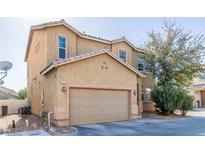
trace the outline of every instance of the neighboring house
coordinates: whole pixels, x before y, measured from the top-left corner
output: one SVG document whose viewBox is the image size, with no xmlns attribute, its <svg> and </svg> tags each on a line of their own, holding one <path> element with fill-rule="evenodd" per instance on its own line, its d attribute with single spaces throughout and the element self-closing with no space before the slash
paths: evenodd
<svg viewBox="0 0 205 154">
<path fill-rule="evenodd" d="M 9 100 L 13 99 L 17 99 L 18 98 L 18 94 L 13 90 L 5 87 L 4 86 L 0 86 L 0 100 L 8 100 L 9 98 Z"/>
<path fill-rule="evenodd" d="M 194 100 L 194 106 L 199 107 L 205 107 L 205 73 L 201 73 L 199 77 L 194 79 L 190 87 L 190 91 L 192 95 L 193 95 L 195 99 Z"/>
<path fill-rule="evenodd" d="M 28 81 L 28 102 L 31 102 L 32 113 L 39 115 L 43 112 L 53 112 L 52 121 L 59 126 L 94 123 L 135 119 L 141 116 L 142 112 L 142 98 L 145 99 L 146 90 L 152 88 L 153 83 L 149 74 L 150 68 L 145 63 L 143 57 L 147 53 L 137 48 L 124 37 L 116 40 L 107 40 L 82 33 L 77 30 L 68 24 L 63 20 L 55 22 L 51 22 L 38 25 L 32 26 L 30 32 L 25 59 L 27 63 Z M 148 74 L 148 77 L 144 76 Z"/>
</svg>

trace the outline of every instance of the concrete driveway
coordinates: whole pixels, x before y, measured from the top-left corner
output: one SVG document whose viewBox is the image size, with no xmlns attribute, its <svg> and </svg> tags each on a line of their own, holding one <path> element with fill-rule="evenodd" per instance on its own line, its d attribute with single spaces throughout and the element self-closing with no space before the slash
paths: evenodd
<svg viewBox="0 0 205 154">
<path fill-rule="evenodd" d="M 129 121 L 113 122 L 98 124 L 86 125 L 76 126 L 74 127 L 78 130 L 77 131 L 75 135 L 86 136 L 194 136 L 205 135 L 205 110 L 199 110 L 195 111 L 192 111 L 187 114 L 192 116 L 194 117 L 172 120 L 160 120 L 148 119 L 144 118 L 136 120 Z"/>
</svg>

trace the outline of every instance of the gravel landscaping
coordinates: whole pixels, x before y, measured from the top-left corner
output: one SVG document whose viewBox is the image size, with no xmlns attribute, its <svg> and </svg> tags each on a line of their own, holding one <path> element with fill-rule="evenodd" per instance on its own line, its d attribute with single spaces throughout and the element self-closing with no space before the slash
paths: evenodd
<svg viewBox="0 0 205 154">
<path fill-rule="evenodd" d="M 47 121 L 34 115 L 21 115 L 13 114 L 15 115 L 1 116 L 0 119 L 0 134 L 6 133 L 7 134 L 11 133 L 13 134 L 17 132 L 23 132 L 28 131 L 26 132 L 37 130 L 42 130 L 46 132 L 51 135 L 55 135 L 60 136 L 64 134 L 71 135 L 72 135 L 75 133 L 75 129 L 74 128 L 66 127 L 59 128 L 52 124 L 51 126 L 53 127 L 49 128 L 48 129 L 48 125 Z M 13 119 L 15 122 L 15 128 L 11 127 L 13 126 L 12 123 Z"/>
<path fill-rule="evenodd" d="M 47 127 L 47 123 L 46 121 L 41 119 L 34 115 L 19 115 L 13 114 L 15 115 L 11 115 L 0 117 L 0 124 L 1 122 L 0 129 L 1 129 L 6 133 L 11 133 L 15 132 L 28 131 L 39 129 L 45 129 Z M 12 121 L 14 120 L 15 122 L 15 128 L 12 127 L 13 125 Z"/>
</svg>

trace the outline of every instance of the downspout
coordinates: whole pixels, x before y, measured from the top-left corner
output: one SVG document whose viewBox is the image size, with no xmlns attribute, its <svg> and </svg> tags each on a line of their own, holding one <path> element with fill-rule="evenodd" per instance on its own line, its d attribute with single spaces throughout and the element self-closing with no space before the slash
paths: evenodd
<svg viewBox="0 0 205 154">
<path fill-rule="evenodd" d="M 48 115 L 48 126 L 50 129 L 51 125 L 51 114 L 53 114 L 53 112 L 49 112 Z"/>
</svg>

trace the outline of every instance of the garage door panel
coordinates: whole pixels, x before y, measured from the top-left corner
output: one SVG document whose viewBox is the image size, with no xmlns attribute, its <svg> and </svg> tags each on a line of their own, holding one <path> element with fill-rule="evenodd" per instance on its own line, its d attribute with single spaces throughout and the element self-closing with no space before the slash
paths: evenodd
<svg viewBox="0 0 205 154">
<path fill-rule="evenodd" d="M 70 92 L 70 123 L 73 124 L 81 124 L 96 123 L 114 121 L 127 120 L 128 118 L 128 91 L 108 90 L 85 89 L 71 89 Z"/>
</svg>

